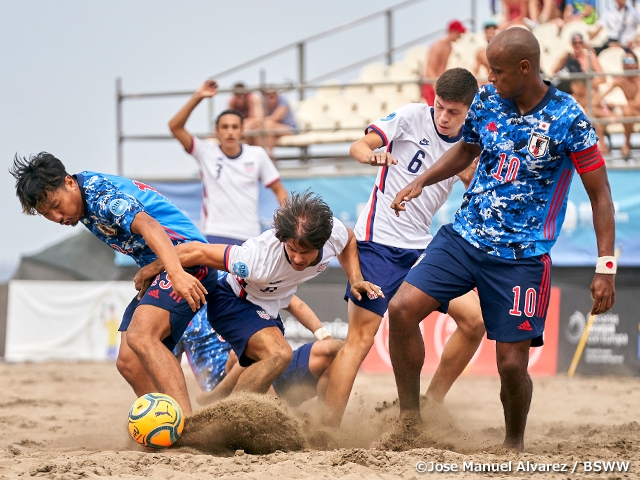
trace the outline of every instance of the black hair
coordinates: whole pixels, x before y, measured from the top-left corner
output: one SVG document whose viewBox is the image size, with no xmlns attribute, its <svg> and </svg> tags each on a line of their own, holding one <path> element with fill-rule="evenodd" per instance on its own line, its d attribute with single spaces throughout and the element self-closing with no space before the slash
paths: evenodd
<svg viewBox="0 0 640 480">
<path fill-rule="evenodd" d="M 240 111 L 233 109 L 227 109 L 220 113 L 216 119 L 216 127 L 217 127 L 219 123 L 222 116 L 225 115 L 230 114 L 238 116 L 240 120 L 242 126 L 244 118 Z"/>
<path fill-rule="evenodd" d="M 437 81 L 435 87 L 436 95 L 446 101 L 460 102 L 467 106 L 470 106 L 478 90 L 478 84 L 476 79 L 472 73 L 466 69 L 462 68 L 451 68 L 443 73 Z"/>
<path fill-rule="evenodd" d="M 9 171 L 16 180 L 16 194 L 20 201 L 24 212 L 29 215 L 37 215 L 37 206 L 47 200 L 49 194 L 64 185 L 65 178 L 69 176 L 62 162 L 50 153 L 44 152 L 40 152 L 39 154 L 28 157 L 20 157 L 17 153 L 14 157 L 13 166 Z"/>
<path fill-rule="evenodd" d="M 300 246 L 321 250 L 330 237 L 333 229 L 333 214 L 331 210 L 321 197 L 307 190 L 303 193 L 292 193 L 291 197 L 287 199 L 285 205 L 276 211 L 274 218 L 275 237 L 283 243 L 291 239 L 295 240 Z"/>
</svg>

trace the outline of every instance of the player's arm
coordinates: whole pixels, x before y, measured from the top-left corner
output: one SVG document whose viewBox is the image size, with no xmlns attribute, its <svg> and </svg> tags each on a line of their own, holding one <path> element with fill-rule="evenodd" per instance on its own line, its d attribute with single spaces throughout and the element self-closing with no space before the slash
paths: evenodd
<svg viewBox="0 0 640 480">
<path fill-rule="evenodd" d="M 461 172 L 457 174 L 466 189 L 468 189 L 475 175 L 479 159 L 476 157 L 472 163 L 466 168 Z"/>
<path fill-rule="evenodd" d="M 593 222 L 597 241 L 598 257 L 614 257 L 615 231 L 614 208 L 606 170 L 604 166 L 597 169 L 581 174 L 581 179 L 590 199 L 593 215 Z M 594 301 L 591 312 L 593 314 L 598 314 L 606 312 L 613 306 L 615 299 L 615 274 L 596 273 L 590 288 Z"/>
<path fill-rule="evenodd" d="M 357 244 L 354 233 L 350 228 L 346 228 L 348 235 L 348 240 L 344 249 L 337 257 L 340 264 L 346 274 L 351 286 L 351 292 L 357 300 L 361 300 L 362 296 L 359 292 L 366 293 L 370 296 L 375 297 L 380 296 L 384 298 L 384 295 L 380 287 L 368 281 L 364 280 L 361 272 Z"/>
<path fill-rule="evenodd" d="M 173 289 L 177 294 L 188 302 L 193 311 L 196 311 L 200 306 L 206 302 L 205 296 L 208 292 L 202 284 L 196 278 L 184 271 L 173 244 L 165 231 L 159 222 L 144 212 L 138 212 L 131 224 L 131 231 L 142 236 L 148 245 L 162 263 L 164 268 L 171 279 Z"/>
<path fill-rule="evenodd" d="M 406 210 L 405 202 L 417 197 L 421 194 L 424 187 L 434 184 L 451 177 L 466 169 L 481 152 L 481 146 L 467 143 L 461 140 L 446 152 L 436 161 L 432 167 L 427 170 L 403 189 L 399 191 L 390 207 L 395 210 L 398 217 L 400 212 Z"/>
<path fill-rule="evenodd" d="M 185 129 L 185 125 L 192 112 L 202 99 L 214 96 L 217 92 L 218 87 L 216 82 L 212 80 L 207 80 L 197 89 L 187 102 L 169 122 L 169 127 L 173 135 L 183 146 L 187 152 L 191 152 L 193 146 L 192 144 L 193 140 L 191 134 Z"/>
<path fill-rule="evenodd" d="M 374 131 L 370 131 L 362 138 L 351 145 L 350 150 L 350 155 L 360 163 L 378 166 L 392 165 L 397 164 L 397 160 L 392 157 L 390 153 L 386 152 L 382 152 L 376 153 L 375 150 L 383 146 L 383 141 L 379 134 Z"/>
<path fill-rule="evenodd" d="M 276 180 L 276 181 L 270 184 L 269 187 L 275 195 L 280 205 L 283 206 L 288 197 L 288 193 L 280 180 Z"/>
<path fill-rule="evenodd" d="M 228 245 L 214 244 L 206 244 L 194 241 L 174 246 L 172 246 L 182 267 L 186 268 L 201 265 L 206 265 L 216 269 L 223 270 L 225 266 L 224 263 L 225 252 Z M 141 268 L 134 277 L 134 284 L 139 293 L 138 296 L 140 299 L 154 278 L 165 270 L 167 271 L 173 280 L 170 272 L 165 267 L 162 257 L 158 255 L 157 259 L 149 264 Z"/>
<path fill-rule="evenodd" d="M 290 313 L 306 328 L 313 333 L 316 339 L 320 340 L 332 338 L 328 331 L 323 326 L 323 325 L 317 316 L 307 304 L 294 294 L 288 306 L 283 308 Z"/>
</svg>

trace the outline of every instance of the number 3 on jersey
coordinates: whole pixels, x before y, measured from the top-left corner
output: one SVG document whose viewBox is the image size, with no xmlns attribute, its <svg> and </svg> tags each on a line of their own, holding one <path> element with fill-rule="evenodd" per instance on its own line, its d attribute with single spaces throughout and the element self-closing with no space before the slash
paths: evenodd
<svg viewBox="0 0 640 480">
<path fill-rule="evenodd" d="M 408 171 L 411 173 L 417 173 L 422 165 L 422 160 L 423 160 L 425 156 L 425 152 L 422 150 L 418 150 L 411 161 L 408 166 Z"/>
</svg>

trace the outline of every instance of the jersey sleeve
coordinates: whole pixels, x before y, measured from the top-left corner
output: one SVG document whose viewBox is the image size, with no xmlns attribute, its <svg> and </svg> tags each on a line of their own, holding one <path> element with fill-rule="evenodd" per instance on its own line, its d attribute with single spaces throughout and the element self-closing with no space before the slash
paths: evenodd
<svg viewBox="0 0 640 480">
<path fill-rule="evenodd" d="M 145 211 L 143 205 L 133 196 L 114 190 L 116 191 L 106 191 L 102 192 L 96 203 L 96 210 L 95 214 L 100 218 L 105 220 L 109 223 L 120 227 L 128 234 L 134 234 L 131 230 L 131 226 L 137 214 Z"/>
<path fill-rule="evenodd" d="M 259 237 L 255 237 L 249 239 L 241 245 L 228 245 L 225 250 L 224 255 L 224 269 L 229 272 L 234 274 L 244 280 L 258 280 L 265 276 L 268 262 L 260 254 L 261 251 L 267 251 L 261 243 Z"/>
<path fill-rule="evenodd" d="M 482 102 L 480 95 L 483 90 L 482 88 L 476 95 L 468 111 L 465 122 L 462 129 L 462 138 L 465 143 L 480 145 L 480 138 L 478 126 L 478 119 L 477 106 L 481 104 Z"/>
<path fill-rule="evenodd" d="M 259 156 L 260 166 L 259 179 L 262 184 L 266 187 L 270 187 L 274 183 L 280 179 L 280 175 L 278 171 L 273 162 L 263 148 L 259 148 Z"/>
<path fill-rule="evenodd" d="M 188 153 L 194 157 L 199 163 L 203 163 L 204 154 L 206 150 L 206 146 L 205 142 L 198 138 L 192 135 L 192 144 L 191 149 Z"/>
<path fill-rule="evenodd" d="M 382 138 L 383 146 L 386 146 L 395 139 L 400 139 L 404 137 L 407 131 L 407 118 L 411 118 L 413 114 L 413 107 L 410 105 L 405 105 L 396 111 L 391 113 L 387 116 L 369 125 L 365 130 L 365 134 L 374 131 Z"/>
<path fill-rule="evenodd" d="M 598 138 L 594 128 L 581 110 L 580 112 L 569 127 L 564 143 L 577 171 L 580 174 L 595 170 L 604 166 L 604 160 L 597 144 Z"/>
<path fill-rule="evenodd" d="M 348 231 L 344 224 L 341 221 L 334 217 L 333 220 L 333 226 L 331 235 L 327 243 L 330 243 L 336 255 L 339 255 L 343 251 L 347 244 L 349 236 L 348 235 Z"/>
</svg>

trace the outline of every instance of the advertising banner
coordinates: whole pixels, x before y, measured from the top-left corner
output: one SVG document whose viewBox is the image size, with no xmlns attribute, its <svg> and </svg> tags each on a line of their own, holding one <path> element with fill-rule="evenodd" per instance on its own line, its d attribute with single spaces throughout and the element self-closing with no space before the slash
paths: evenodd
<svg viewBox="0 0 640 480">
<path fill-rule="evenodd" d="M 19 281 L 10 281 L 9 289 L 5 361 L 81 360 L 115 360 L 119 348 L 120 334 L 118 330 L 124 310 L 136 293 L 132 282 Z"/>
</svg>

